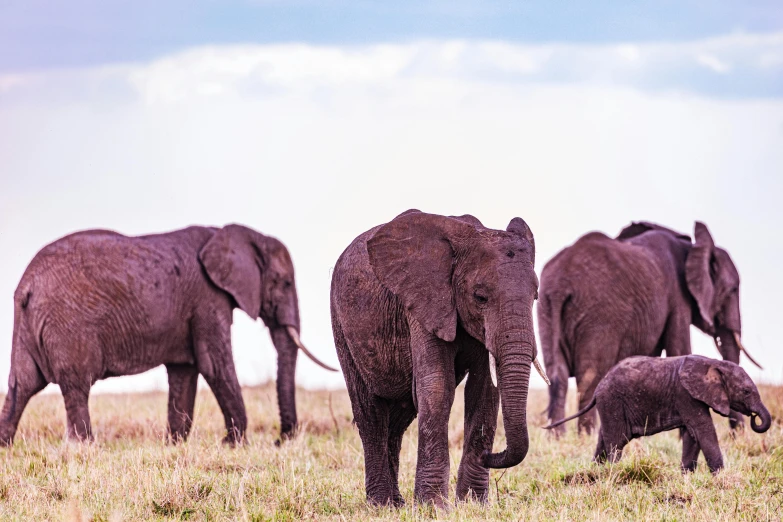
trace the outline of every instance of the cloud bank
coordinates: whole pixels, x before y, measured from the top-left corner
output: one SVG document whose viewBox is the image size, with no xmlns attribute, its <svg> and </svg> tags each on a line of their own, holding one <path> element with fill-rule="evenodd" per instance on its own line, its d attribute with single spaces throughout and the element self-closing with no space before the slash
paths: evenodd
<svg viewBox="0 0 783 522">
<path fill-rule="evenodd" d="M 730 251 L 742 275 L 743 337 L 767 370 L 752 376 L 774 381 L 783 378 L 783 353 L 777 347 L 775 298 L 783 289 L 777 261 L 783 253 L 777 229 L 783 215 L 777 198 L 783 191 L 783 95 L 780 89 L 782 34 L 740 35 L 677 44 L 569 45 L 524 46 L 506 42 L 424 41 L 407 44 L 355 46 L 291 45 L 200 47 L 149 62 L 0 76 L 0 340 L 0 376 L 8 374 L 13 290 L 30 258 L 46 243 L 80 228 L 111 228 L 134 235 L 190 225 L 242 222 L 285 241 L 296 265 L 305 343 L 324 361 L 336 363 L 329 319 L 330 269 L 344 248 L 358 234 L 410 207 L 443 214 L 473 213 L 491 227 L 502 228 L 516 215 L 523 217 L 536 233 L 538 271 L 559 250 L 590 229 L 615 233 L 631 220 L 652 220 L 689 233 L 697 219 L 707 222 L 717 243 Z M 234 350 L 241 382 L 251 384 L 274 376 L 276 356 L 262 325 L 235 313 Z M 98 390 L 128 390 L 165 385 L 165 374 L 160 370 L 139 377 L 108 380 Z M 304 359 L 297 370 L 301 386 L 341 386 L 342 376 L 328 375 Z M 696 353 L 715 355 L 710 339 L 694 332 Z"/>
</svg>

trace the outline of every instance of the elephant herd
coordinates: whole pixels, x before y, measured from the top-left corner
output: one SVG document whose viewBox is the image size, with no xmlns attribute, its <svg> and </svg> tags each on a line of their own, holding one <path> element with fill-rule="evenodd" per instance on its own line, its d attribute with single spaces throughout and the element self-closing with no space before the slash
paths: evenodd
<svg viewBox="0 0 783 522">
<path fill-rule="evenodd" d="M 490 469 L 517 466 L 528 453 L 527 402 L 531 364 L 550 382 L 538 362 L 532 309 L 536 299 L 543 358 L 551 381 L 548 415 L 557 434 L 562 428 L 568 379 L 575 376 L 579 393 L 579 430 L 592 431 L 595 405 L 602 420 L 595 460 L 618 459 L 627 440 L 652 433 L 652 418 L 658 431 L 680 428 L 683 434 L 683 469 L 693 469 L 700 450 L 714 472 L 723 465 L 708 408 L 730 417 L 732 428 L 743 424 L 742 414 L 761 418 L 751 428 L 764 432 L 772 422 L 749 376 L 737 366 L 742 346 L 738 272 L 727 252 L 716 246 L 706 226 L 696 222 L 694 238 L 645 221 L 631 224 L 614 239 L 593 231 L 548 261 L 539 281 L 534 270 L 535 240 L 525 220 L 513 218 L 504 231 L 487 228 L 474 216 L 442 216 L 410 210 L 358 236 L 339 257 L 333 271 L 330 301 L 334 341 L 364 451 L 366 495 L 373 504 L 404 504 L 398 485 L 399 459 L 403 433 L 418 415 L 419 434 L 415 500 L 442 504 L 448 497 L 449 471 L 448 420 L 457 385 L 465 379 L 464 449 L 457 476 L 457 499 L 487 500 Z M 91 385 L 107 377 L 134 374 L 165 364 L 169 381 L 168 434 L 172 443 L 186 439 L 192 424 L 198 374 L 209 384 L 224 416 L 228 445 L 243 441 L 248 423 L 233 360 L 230 336 L 233 309 L 238 308 L 267 326 L 278 354 L 277 387 L 282 440 L 294 436 L 297 426 L 294 374 L 299 350 L 328 370 L 303 346 L 293 264 L 284 243 L 243 226 L 231 224 L 223 228 L 192 227 L 164 234 L 130 237 L 104 230 L 78 231 L 43 248 L 27 267 L 14 295 L 14 323 L 8 391 L 0 418 L 0 444 L 11 445 L 23 410 L 32 396 L 52 382 L 60 386 L 66 407 L 68 437 L 92 440 L 88 400 Z M 713 337 L 724 362 L 690 355 L 690 324 Z M 507 445 L 503 451 L 492 453 L 499 409 L 502 413 Z"/>
</svg>

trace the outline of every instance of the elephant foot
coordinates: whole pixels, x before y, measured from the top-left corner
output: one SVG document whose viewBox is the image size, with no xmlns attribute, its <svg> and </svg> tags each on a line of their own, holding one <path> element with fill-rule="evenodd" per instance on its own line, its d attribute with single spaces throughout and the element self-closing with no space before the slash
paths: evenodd
<svg viewBox="0 0 783 522">
<path fill-rule="evenodd" d="M 73 442 L 83 444 L 90 444 L 94 442 L 94 437 L 91 433 L 87 434 L 69 433 L 67 437 L 68 442 Z"/>
<path fill-rule="evenodd" d="M 424 505 L 431 505 L 439 509 L 448 510 L 450 509 L 450 505 L 448 501 L 448 493 L 444 494 L 441 491 L 435 490 L 434 491 L 418 492 L 415 495 L 417 504 Z"/>
<path fill-rule="evenodd" d="M 228 434 L 222 439 L 222 444 L 226 445 L 231 448 L 235 448 L 236 446 L 244 444 L 246 442 L 244 434 L 240 433 L 236 430 L 230 430 Z"/>
<path fill-rule="evenodd" d="M 11 430 L 8 426 L 0 426 L 0 447 L 8 447 L 12 445 L 15 433 L 15 430 Z"/>
<path fill-rule="evenodd" d="M 170 430 L 167 434 L 167 444 L 176 445 L 183 443 L 188 439 L 189 432 L 185 430 Z"/>
<path fill-rule="evenodd" d="M 461 502 L 474 502 L 484 504 L 488 503 L 489 499 L 488 489 L 473 488 L 469 488 L 465 491 L 458 487 L 457 496 L 457 500 Z"/>
<path fill-rule="evenodd" d="M 279 439 L 275 441 L 275 445 L 279 447 L 282 443 L 291 440 L 295 439 L 298 434 L 298 426 L 294 426 L 282 431 Z"/>
<path fill-rule="evenodd" d="M 390 496 L 386 495 L 373 495 L 367 494 L 366 500 L 369 504 L 375 507 L 392 507 L 399 508 L 405 506 L 405 501 L 403 497 L 399 494 Z"/>
<path fill-rule="evenodd" d="M 442 511 L 448 513 L 452 510 L 452 506 L 449 504 L 448 499 L 440 495 L 425 498 L 417 497 L 416 502 L 418 506 L 417 508 L 424 508 L 429 507 L 433 508 L 437 511 Z M 441 517 L 436 516 L 437 519 Z"/>
</svg>

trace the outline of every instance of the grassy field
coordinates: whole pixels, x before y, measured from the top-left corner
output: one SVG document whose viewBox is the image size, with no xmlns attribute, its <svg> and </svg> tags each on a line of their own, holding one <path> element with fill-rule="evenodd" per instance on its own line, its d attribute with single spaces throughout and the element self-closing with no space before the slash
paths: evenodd
<svg viewBox="0 0 783 522">
<path fill-rule="evenodd" d="M 269 385 L 244 389 L 250 423 L 248 444 L 234 450 L 221 446 L 222 418 L 210 391 L 199 392 L 194 430 L 188 443 L 175 447 L 164 445 L 166 394 L 100 395 L 90 398 L 96 443 L 88 445 L 64 442 L 64 409 L 59 394 L 34 397 L 24 416 L 13 448 L 0 450 L 3 471 L 0 475 L 0 520 L 134 521 L 139 520 L 422 520 L 426 519 L 467 520 L 782 520 L 783 504 L 783 387 L 762 387 L 762 397 L 776 419 L 767 434 L 759 435 L 747 429 L 732 440 L 725 419 L 716 416 L 726 468 L 714 478 L 707 470 L 702 456 L 696 473 L 684 476 L 679 472 L 680 444 L 674 431 L 630 443 L 619 465 L 599 467 L 590 462 L 596 436 L 577 436 L 573 422 L 565 439 L 551 440 L 542 429 L 546 391 L 531 389 L 530 412 L 531 450 L 523 463 L 509 471 L 492 471 L 490 504 L 460 503 L 447 512 L 412 503 L 417 438 L 415 422 L 405 437 L 401 459 L 401 488 L 408 505 L 400 510 L 374 508 L 365 504 L 362 446 L 353 424 L 347 392 L 298 392 L 301 432 L 297 439 L 275 448 L 278 420 L 274 387 Z M 450 422 L 452 502 L 462 443 L 462 392 L 460 388 Z M 506 446 L 501 429 L 494 447 Z M 571 395 L 569 412 L 575 409 Z"/>
</svg>

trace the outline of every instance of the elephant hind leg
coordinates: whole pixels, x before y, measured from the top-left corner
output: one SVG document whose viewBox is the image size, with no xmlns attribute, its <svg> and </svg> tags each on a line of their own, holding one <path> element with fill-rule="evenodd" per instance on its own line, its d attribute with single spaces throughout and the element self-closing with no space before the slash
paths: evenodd
<svg viewBox="0 0 783 522">
<path fill-rule="evenodd" d="M 691 472 L 695 471 L 700 450 L 699 444 L 695 437 L 685 428 L 680 429 L 683 447 L 681 465 L 683 472 Z"/>
<path fill-rule="evenodd" d="M 168 438 L 173 443 L 184 442 L 187 438 L 193 421 L 195 401 L 199 373 L 195 365 L 179 364 L 166 365 L 168 376 L 169 390 L 168 413 Z"/>
<path fill-rule="evenodd" d="M 24 410 L 30 399 L 36 394 L 45 388 L 47 382 L 28 352 L 24 351 L 14 352 L 12 358 L 12 365 L 8 391 L 0 418 L 0 446 L 7 446 L 12 443 Z"/>
<path fill-rule="evenodd" d="M 364 453 L 366 498 L 369 503 L 377 505 L 395 505 L 401 501 L 396 479 L 391 473 L 392 465 L 398 466 L 402 435 L 396 436 L 399 432 L 404 432 L 404 419 L 397 411 L 392 424 L 389 401 L 376 396 L 370 392 L 354 364 L 343 338 L 335 336 L 338 354 L 349 394 L 355 423 L 358 429 Z M 390 447 L 396 451 L 390 453 Z"/>
<path fill-rule="evenodd" d="M 61 390 L 63 395 L 67 417 L 67 438 L 79 441 L 89 442 L 93 440 L 89 410 L 89 395 L 91 383 L 87 382 L 73 381 L 70 380 L 60 383 Z"/>
<path fill-rule="evenodd" d="M 392 503 L 397 506 L 401 506 L 405 503 L 399 489 L 398 479 L 399 469 L 399 460 L 403 436 L 405 432 L 416 416 L 416 411 L 411 401 L 399 402 L 392 405 L 390 411 L 388 443 L 387 447 L 389 467 L 389 471 L 392 489 Z"/>
</svg>

